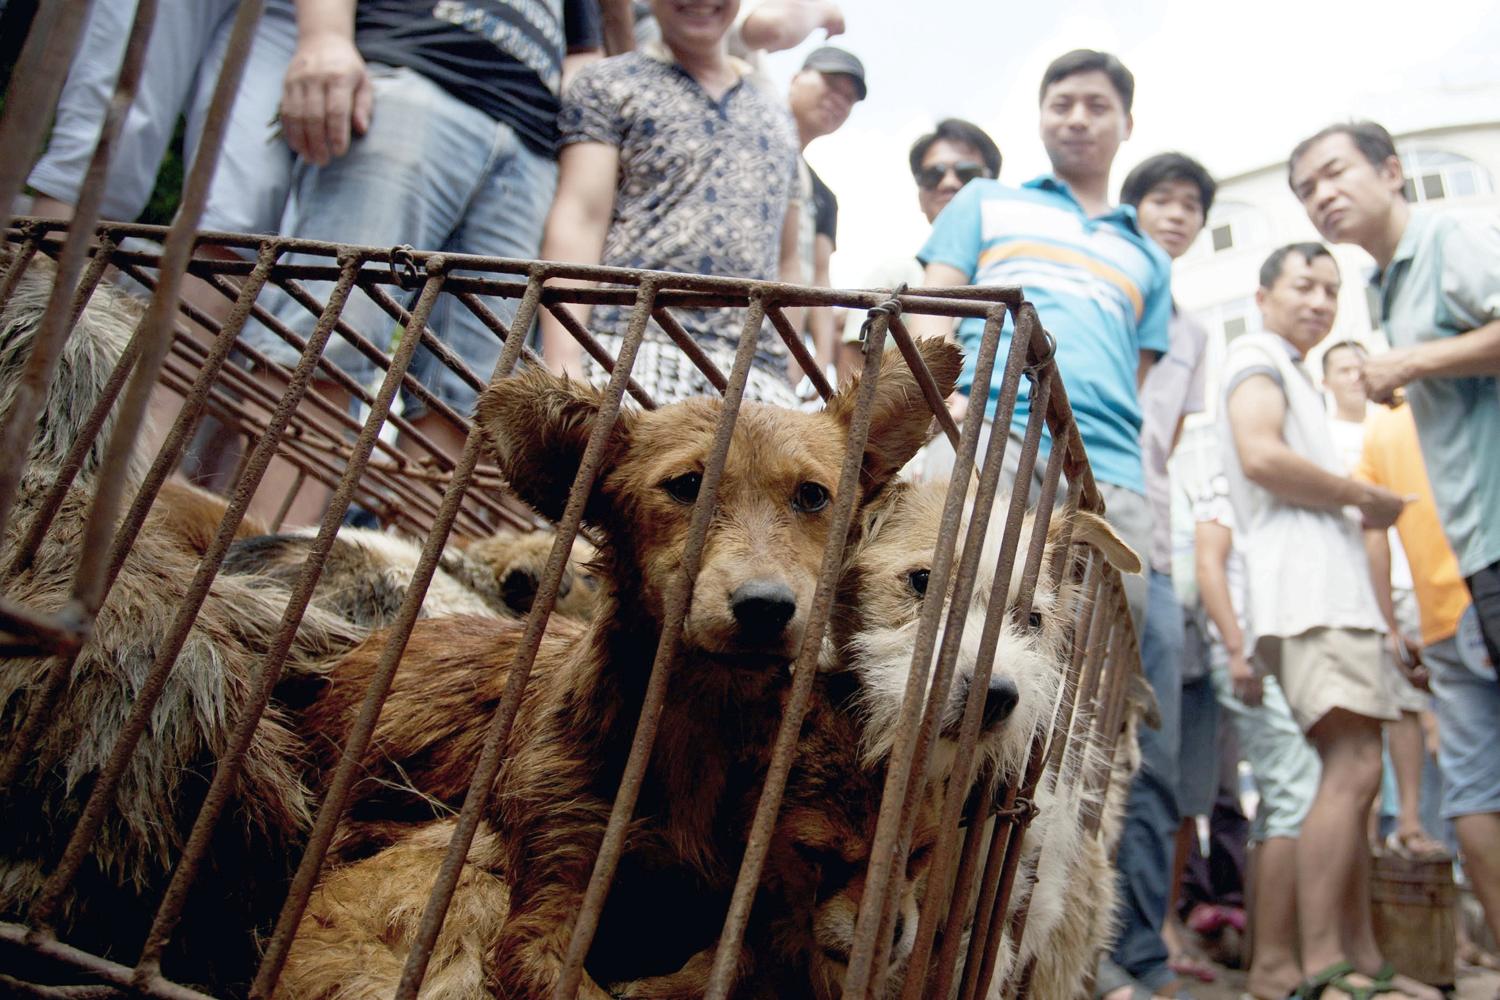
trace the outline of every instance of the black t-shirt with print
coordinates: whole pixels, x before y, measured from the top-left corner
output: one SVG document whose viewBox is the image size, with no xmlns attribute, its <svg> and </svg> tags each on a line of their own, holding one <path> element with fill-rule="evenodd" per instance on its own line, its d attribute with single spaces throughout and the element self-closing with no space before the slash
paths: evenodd
<svg viewBox="0 0 1500 1000">
<path fill-rule="evenodd" d="M 815 220 L 815 232 L 820 235 L 826 235 L 836 249 L 836 235 L 838 206 L 836 197 L 833 192 L 812 168 L 808 167 L 812 183 Z"/>
<path fill-rule="evenodd" d="M 567 51 L 599 47 L 601 27 L 597 0 L 358 0 L 355 43 L 366 60 L 416 70 L 466 103 L 511 126 L 526 145 L 542 155 L 555 156 L 558 135 L 556 127 L 563 57 Z"/>
</svg>

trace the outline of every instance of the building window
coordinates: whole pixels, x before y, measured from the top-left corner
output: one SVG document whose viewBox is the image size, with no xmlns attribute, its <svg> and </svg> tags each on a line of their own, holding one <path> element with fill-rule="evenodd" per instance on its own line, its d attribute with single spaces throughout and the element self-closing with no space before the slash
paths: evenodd
<svg viewBox="0 0 1500 1000">
<path fill-rule="evenodd" d="M 1210 334 L 1211 339 L 1216 339 L 1225 344 L 1242 334 L 1260 331 L 1259 314 L 1252 296 L 1247 296 L 1224 302 L 1216 306 L 1196 311 L 1195 315 Z"/>
<path fill-rule="evenodd" d="M 1494 190 L 1493 182 L 1488 171 L 1478 163 L 1464 156 L 1443 151 L 1418 149 L 1405 152 L 1401 158 L 1405 179 L 1404 189 L 1408 202 L 1421 202 L 1492 194 Z"/>
<path fill-rule="evenodd" d="M 1214 205 L 1203 231 L 1193 248 L 1194 255 L 1204 259 L 1220 253 L 1256 246 L 1267 241 L 1269 237 L 1269 229 L 1261 211 L 1250 204 L 1237 202 L 1222 202 Z"/>
</svg>

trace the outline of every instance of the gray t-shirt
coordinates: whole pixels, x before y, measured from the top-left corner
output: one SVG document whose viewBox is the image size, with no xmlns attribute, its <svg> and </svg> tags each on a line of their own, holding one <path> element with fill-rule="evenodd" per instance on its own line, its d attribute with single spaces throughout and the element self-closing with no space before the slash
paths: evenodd
<svg viewBox="0 0 1500 1000">
<path fill-rule="evenodd" d="M 1414 209 L 1391 264 L 1372 281 L 1380 299 L 1382 323 L 1393 347 L 1400 348 L 1456 336 L 1500 320 L 1500 218 L 1493 213 L 1467 212 L 1462 215 L 1440 215 Z M 1492 376 L 1427 378 L 1415 381 L 1404 389 L 1417 425 L 1422 450 L 1443 527 L 1466 577 L 1500 560 L 1500 380 Z"/>
<path fill-rule="evenodd" d="M 1207 336 L 1201 326 L 1174 306 L 1169 328 L 1168 352 L 1150 368 L 1139 393 L 1142 416 L 1141 442 L 1147 492 L 1152 508 L 1154 523 L 1150 560 L 1151 568 L 1160 573 L 1171 574 L 1171 488 L 1167 465 L 1179 419 L 1184 415 L 1204 411 L 1204 403 Z"/>
</svg>

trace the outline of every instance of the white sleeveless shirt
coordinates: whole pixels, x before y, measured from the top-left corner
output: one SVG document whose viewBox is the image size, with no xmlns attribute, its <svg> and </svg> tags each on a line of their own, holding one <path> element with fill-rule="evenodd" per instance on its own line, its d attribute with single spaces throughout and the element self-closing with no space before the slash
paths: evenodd
<svg viewBox="0 0 1500 1000">
<path fill-rule="evenodd" d="M 1349 517 L 1345 511 L 1307 507 L 1284 501 L 1244 476 L 1228 418 L 1228 396 L 1249 373 L 1268 375 L 1280 384 L 1288 405 L 1281 432 L 1290 449 L 1336 476 L 1348 475 L 1330 432 L 1324 400 L 1289 343 L 1275 333 L 1260 333 L 1240 336 L 1229 343 L 1223 376 L 1224 396 L 1218 419 L 1224 468 L 1246 560 L 1249 632 L 1254 643 L 1265 637 L 1293 637 L 1318 626 L 1384 631 L 1383 619 L 1376 604 L 1358 517 Z"/>
</svg>

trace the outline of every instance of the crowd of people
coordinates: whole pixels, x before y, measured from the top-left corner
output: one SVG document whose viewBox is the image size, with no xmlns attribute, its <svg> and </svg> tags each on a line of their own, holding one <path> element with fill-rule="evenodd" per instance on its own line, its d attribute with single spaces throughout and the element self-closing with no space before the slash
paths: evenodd
<svg viewBox="0 0 1500 1000">
<path fill-rule="evenodd" d="M 1001 179 L 1001 149 L 979 126 L 943 119 L 908 154 L 919 206 L 933 227 L 923 247 L 894 252 L 862 285 L 1020 285 L 1057 343 L 1056 360 L 1113 527 L 1150 565 L 1125 586 L 1162 725 L 1142 733 L 1143 767 L 1132 788 L 1119 858 L 1123 931 L 1098 971 L 1097 993 L 1112 1000 L 1181 993 L 1190 967 L 1174 913 L 1199 816 L 1237 813 L 1218 762 L 1248 760 L 1260 793 L 1254 829 L 1251 995 L 1437 998 L 1436 990 L 1398 974 L 1380 953 L 1371 919 L 1369 818 L 1389 757 L 1399 799 L 1386 847 L 1407 857 L 1442 858 L 1441 832 L 1424 827 L 1419 808 L 1428 715 L 1435 716 L 1445 821 L 1452 820 L 1465 872 L 1500 937 L 1500 683 L 1500 265 L 1500 218 L 1413 210 L 1391 136 L 1374 122 L 1332 124 L 1290 152 L 1287 182 L 1323 240 L 1363 247 L 1378 265 L 1371 286 L 1389 351 L 1346 342 L 1325 350 L 1319 379 L 1304 360 L 1332 331 L 1344 276 L 1325 243 L 1292 243 L 1269 255 L 1254 291 L 1264 330 L 1231 340 L 1223 369 L 1210 377 L 1205 329 L 1172 301 L 1172 268 L 1204 228 L 1217 183 L 1195 158 L 1171 151 L 1142 161 L 1112 196 L 1111 167 L 1133 124 L 1134 77 L 1114 55 L 1078 49 L 1052 61 L 1038 87 L 1040 135 L 1053 171 L 1018 185 Z M 869 87 L 861 60 L 833 45 L 814 49 L 784 94 L 762 78 L 758 55 L 843 31 L 843 11 L 825 0 L 718 0 L 267 0 L 208 199 L 203 228 L 827 285 L 837 230 L 837 198 L 802 157 L 809 144 L 838 130 Z M 189 156 L 196 148 L 237 0 L 161 0 L 140 95 L 129 113 L 102 207 L 106 218 L 138 216 L 179 115 L 186 117 Z M 64 90 L 50 145 L 30 176 L 38 216 L 71 212 L 111 93 L 134 4 L 96 4 Z M 659 401 L 712 392 L 712 387 L 653 322 L 632 374 Z M 493 369 L 501 345 L 468 311 L 441 301 L 428 325 L 476 373 Z M 815 308 L 799 319 L 817 362 L 846 373 L 859 366 L 859 321 Z M 1174 485 L 1168 466 L 1189 414 L 1215 412 L 1218 474 Z M 786 344 L 767 326 L 746 389 L 753 398 L 795 407 L 800 401 Z M 983 405 L 989 434 L 1000 391 L 973 399 L 973 355 L 983 324 L 913 316 L 912 333 L 954 338 L 970 355 L 951 409 Z M 682 311 L 682 327 L 722 369 L 731 365 L 743 320 L 732 310 Z M 1173 578 L 1173 491 L 1191 490 L 1196 601 L 1185 607 Z M 589 379 L 602 374 L 556 317 L 544 317 L 537 343 L 552 368 Z M 473 405 L 472 389 L 422 348 L 412 369 L 433 397 L 461 412 Z M 355 289 L 342 316 L 376 343 L 393 327 L 380 306 Z M 630 310 L 606 305 L 578 317 L 614 352 Z M 317 318 L 280 292 L 265 301 L 271 316 L 305 337 Z M 405 417 L 456 455 L 453 427 L 408 399 Z M 275 362 L 295 360 L 285 340 L 252 323 L 245 341 Z M 358 378 L 372 373 L 365 357 L 336 338 L 330 356 Z M 942 476 L 953 452 L 941 441 L 929 446 L 919 474 Z M 1009 426 L 993 430 L 1020 439 L 1029 409 L 1024 385 Z M 287 520 L 312 520 L 323 499 L 305 491 Z M 260 491 L 279 507 L 291 469 Z M 314 389 L 347 406 L 345 390 L 320 382 Z M 1005 449 L 1012 489 L 1019 445 Z"/>
</svg>

